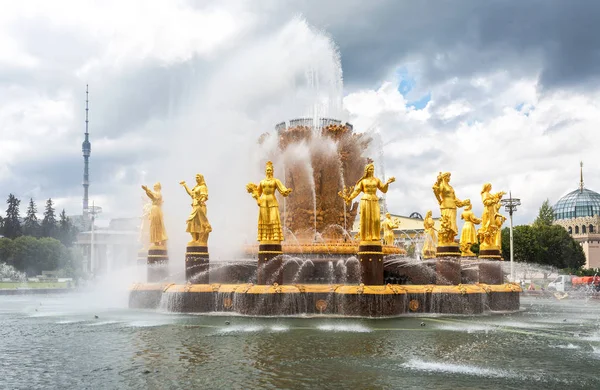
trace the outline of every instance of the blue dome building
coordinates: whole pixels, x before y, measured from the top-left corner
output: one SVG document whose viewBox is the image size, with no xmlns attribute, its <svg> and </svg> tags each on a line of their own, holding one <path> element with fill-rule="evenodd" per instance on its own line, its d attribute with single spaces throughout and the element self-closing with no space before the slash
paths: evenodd
<svg viewBox="0 0 600 390">
<path fill-rule="evenodd" d="M 583 217 L 591 217 L 600 215 L 600 194 L 585 188 L 580 188 L 569 193 L 561 198 L 553 207 L 555 220 L 569 219 Z"/>
<path fill-rule="evenodd" d="M 586 268 L 596 268 L 600 267 L 600 234 L 598 234 L 600 229 L 600 193 L 584 188 L 582 168 L 583 164 L 581 162 L 580 167 L 580 184 L 578 189 L 570 192 L 558 200 L 553 207 L 555 221 L 554 223 L 563 227 L 572 235 L 575 240 L 581 244 L 586 256 Z"/>
</svg>

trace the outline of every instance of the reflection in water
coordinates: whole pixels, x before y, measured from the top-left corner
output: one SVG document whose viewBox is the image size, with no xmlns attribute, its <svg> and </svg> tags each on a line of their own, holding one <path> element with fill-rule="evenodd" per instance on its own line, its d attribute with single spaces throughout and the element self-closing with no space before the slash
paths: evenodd
<svg viewBox="0 0 600 390">
<path fill-rule="evenodd" d="M 600 383 L 595 374 L 600 355 L 599 301 L 559 301 L 523 299 L 524 312 L 501 316 L 461 317 L 410 317 L 378 320 L 339 318 L 263 318 L 180 315 L 122 309 L 73 310 L 71 306 L 75 297 L 0 297 L 0 354 L 4 359 L 0 367 L 2 386 L 10 388 L 44 388 L 50 383 L 59 388 L 79 388 L 82 382 L 90 388 L 179 388 L 185 387 L 232 388 L 454 388 L 458 387 L 521 388 L 525 382 L 540 388 L 598 388 Z"/>
</svg>

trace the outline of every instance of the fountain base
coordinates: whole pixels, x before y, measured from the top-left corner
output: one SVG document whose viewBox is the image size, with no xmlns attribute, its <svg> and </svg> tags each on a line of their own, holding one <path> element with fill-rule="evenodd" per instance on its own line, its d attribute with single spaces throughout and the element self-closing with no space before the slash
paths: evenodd
<svg viewBox="0 0 600 390">
<path fill-rule="evenodd" d="M 167 249 L 161 246 L 153 246 L 148 250 L 147 257 L 147 278 L 148 282 L 156 282 L 164 280 L 169 276 L 168 265 L 168 256 Z"/>
<path fill-rule="evenodd" d="M 274 283 L 283 284 L 283 274 L 281 271 L 283 265 L 281 256 L 283 253 L 281 243 L 273 244 L 275 243 L 266 244 L 260 243 L 258 250 L 257 284 L 262 285 L 270 284 Z"/>
<path fill-rule="evenodd" d="M 361 272 L 361 280 L 367 285 L 384 285 L 384 280 L 383 273 L 384 269 L 383 262 L 383 252 L 382 245 L 378 244 L 371 244 L 369 245 L 360 245 L 358 251 L 358 256 Z"/>
<path fill-rule="evenodd" d="M 502 260 L 502 255 L 500 250 L 498 249 L 481 249 L 478 257 L 483 259 L 498 260 Z"/>
<path fill-rule="evenodd" d="M 185 257 L 185 270 L 186 280 L 192 283 L 208 283 L 209 281 L 208 275 L 209 267 L 209 255 L 207 246 L 187 246 Z"/>
<path fill-rule="evenodd" d="M 456 244 L 452 244 L 450 245 L 438 246 L 436 252 L 436 257 L 460 257 L 461 253 L 458 245 Z"/>
<path fill-rule="evenodd" d="M 284 285 L 222 284 L 138 284 L 133 286 L 130 292 L 129 303 L 130 308 L 161 309 L 172 312 L 196 313 L 229 312 L 254 316 L 295 315 L 327 315 L 384 317 L 399 316 L 416 313 L 463 314 L 479 314 L 490 311 L 514 311 L 519 309 L 521 288 L 516 284 L 489 285 L 483 284 L 449 286 L 427 285 L 380 285 L 376 286 L 354 285 Z"/>
</svg>

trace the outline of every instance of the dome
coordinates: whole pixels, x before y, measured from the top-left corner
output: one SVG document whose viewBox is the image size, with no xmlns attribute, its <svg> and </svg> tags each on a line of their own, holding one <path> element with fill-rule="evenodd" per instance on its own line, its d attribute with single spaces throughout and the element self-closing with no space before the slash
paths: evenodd
<svg viewBox="0 0 600 390">
<path fill-rule="evenodd" d="M 582 188 L 571 192 L 561 198 L 553 207 L 555 220 L 567 219 L 579 217 L 588 217 L 600 215 L 600 194 L 584 188 Z"/>
</svg>

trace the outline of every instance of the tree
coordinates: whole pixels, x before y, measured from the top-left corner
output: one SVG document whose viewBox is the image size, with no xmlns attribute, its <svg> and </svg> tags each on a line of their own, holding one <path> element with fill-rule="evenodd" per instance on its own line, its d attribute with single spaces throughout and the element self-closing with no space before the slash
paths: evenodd
<svg viewBox="0 0 600 390">
<path fill-rule="evenodd" d="M 67 247 L 71 246 L 75 238 L 75 229 L 70 220 L 66 214 L 65 209 L 63 209 L 60 215 L 59 223 L 58 227 L 59 231 L 58 237 L 61 242 Z"/>
<path fill-rule="evenodd" d="M 539 210 L 538 216 L 534 222 L 534 225 L 539 226 L 551 226 L 554 221 L 554 212 L 552 207 L 547 198 L 542 204 Z"/>
<path fill-rule="evenodd" d="M 39 240 L 33 237 L 27 236 L 22 236 L 13 240 L 13 265 L 17 270 L 26 272 L 29 276 L 33 276 L 37 275 L 37 263 L 40 255 L 39 244 Z"/>
<path fill-rule="evenodd" d="M 75 264 L 71 253 L 59 240 L 52 238 L 45 237 L 38 239 L 28 236 L 22 236 L 13 240 L 12 257 L 13 255 L 13 265 L 16 269 L 26 272 L 28 276 L 40 275 L 44 271 L 54 271 L 58 269 L 64 269 L 67 274 L 75 275 L 77 263 Z"/>
<path fill-rule="evenodd" d="M 13 259 L 14 245 L 13 240 L 3 237 L 0 240 L 0 263 L 5 263 L 13 266 Z"/>
<path fill-rule="evenodd" d="M 27 211 L 27 214 L 24 220 L 23 227 L 23 234 L 35 237 L 38 237 L 40 232 L 40 225 L 36 214 L 37 210 L 35 203 L 31 197 Z"/>
<path fill-rule="evenodd" d="M 20 214 L 19 210 L 20 200 L 18 199 L 11 193 L 8 198 L 7 201 L 8 206 L 6 212 L 6 217 L 4 220 L 3 236 L 13 239 L 22 235 L 20 220 Z"/>
<path fill-rule="evenodd" d="M 575 241 L 568 233 L 565 229 L 557 225 L 547 225 L 540 223 L 530 226 L 526 225 L 514 227 L 513 234 L 513 241 L 514 259 L 518 262 L 534 263 L 552 266 L 560 269 L 567 268 L 578 269 L 585 265 L 585 255 L 580 244 Z M 509 228 L 504 228 L 502 232 L 502 252 L 505 259 L 510 259 Z"/>
<path fill-rule="evenodd" d="M 541 226 L 537 228 L 538 242 L 540 246 L 539 263 L 554 266 L 558 268 L 580 268 L 585 265 L 585 255 L 580 244 L 571 237 L 565 229 L 557 225 Z"/>
<path fill-rule="evenodd" d="M 57 223 L 55 214 L 55 210 L 53 206 L 53 202 L 51 198 L 49 198 L 46 203 L 44 215 L 41 225 L 42 234 L 40 235 L 43 237 L 49 237 L 56 238 Z"/>
</svg>

